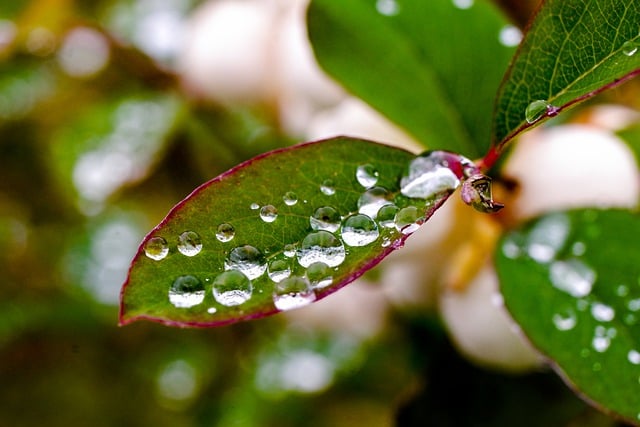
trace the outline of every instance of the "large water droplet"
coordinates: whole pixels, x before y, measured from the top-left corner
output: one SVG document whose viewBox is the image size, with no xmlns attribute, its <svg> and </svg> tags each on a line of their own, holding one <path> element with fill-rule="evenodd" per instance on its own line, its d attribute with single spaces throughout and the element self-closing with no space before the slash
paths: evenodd
<svg viewBox="0 0 640 427">
<path fill-rule="evenodd" d="M 345 260 L 346 252 L 342 242 L 332 234 L 326 231 L 321 230 L 307 235 L 302 242 L 297 253 L 298 261 L 303 267 L 307 267 L 316 262 L 323 262 L 331 267 L 335 267 L 341 264 Z"/>
<path fill-rule="evenodd" d="M 295 277 L 290 277 L 276 284 L 274 287 L 273 301 L 276 308 L 283 311 L 301 307 L 309 304 L 317 298 L 308 280 L 302 277 L 293 276 Z"/>
<path fill-rule="evenodd" d="M 260 218 L 265 222 L 269 223 L 273 222 L 277 219 L 278 213 L 276 208 L 272 205 L 264 205 L 260 210 Z"/>
<path fill-rule="evenodd" d="M 197 255 L 201 251 L 203 247 L 200 236 L 196 232 L 192 231 L 184 231 L 178 238 L 178 243 L 177 247 L 179 252 L 186 256 L 191 257 Z"/>
<path fill-rule="evenodd" d="M 168 294 L 170 303 L 178 308 L 189 308 L 202 303 L 205 297 L 205 290 L 203 285 L 196 277 L 189 275 L 183 275 L 175 279 L 169 290 Z"/>
<path fill-rule="evenodd" d="M 376 218 L 378 212 L 383 206 L 392 204 L 391 200 L 392 194 L 386 189 L 382 187 L 374 187 L 365 191 L 359 198 L 357 204 L 359 213 L 364 214 L 372 218 Z"/>
<path fill-rule="evenodd" d="M 638 50 L 638 45 L 636 42 L 630 41 L 626 41 L 622 46 L 622 51 L 624 55 L 628 56 L 632 56 L 636 54 Z"/>
<path fill-rule="evenodd" d="M 633 349 L 628 352 L 627 358 L 629 362 L 635 365 L 640 365 L 640 352 L 634 349 Z"/>
<path fill-rule="evenodd" d="M 318 289 L 323 288 L 332 284 L 333 282 L 333 271 L 327 264 L 320 262 L 315 262 L 308 267 L 306 272 L 306 276 L 309 281 L 311 285 L 314 289 Z"/>
<path fill-rule="evenodd" d="M 221 242 L 229 242 L 234 238 L 235 234 L 235 228 L 230 224 L 226 223 L 222 223 L 217 227 L 216 236 L 217 240 Z"/>
<path fill-rule="evenodd" d="M 528 105 L 525 110 L 525 117 L 526 121 L 530 124 L 534 123 L 539 120 L 545 116 L 551 116 L 557 114 L 557 108 L 545 100 L 535 100 Z"/>
<path fill-rule="evenodd" d="M 227 307 L 236 306 L 242 304 L 251 298 L 253 290 L 252 283 L 244 274 L 237 270 L 230 270 L 224 272 L 217 276 L 213 282 L 212 289 L 213 295 L 217 302 Z"/>
<path fill-rule="evenodd" d="M 369 188 L 373 186 L 377 183 L 379 177 L 379 173 L 373 165 L 368 164 L 358 166 L 356 173 L 356 178 L 359 184 L 366 188 Z"/>
<path fill-rule="evenodd" d="M 415 232 L 419 227 L 418 221 L 422 218 L 419 211 L 417 207 L 413 206 L 409 206 L 399 210 L 396 214 L 394 222 L 397 229 L 404 234 L 409 234 Z"/>
<path fill-rule="evenodd" d="M 578 259 L 571 259 L 564 261 L 557 261 L 550 265 L 550 280 L 554 287 L 569 294 L 574 297 L 579 298 L 587 296 L 591 291 L 596 278 L 596 273 L 588 266 Z"/>
<path fill-rule="evenodd" d="M 289 191 L 283 196 L 283 200 L 286 205 L 288 206 L 292 206 L 297 204 L 298 200 L 296 193 Z"/>
<path fill-rule="evenodd" d="M 313 230 L 323 230 L 333 232 L 337 231 L 340 226 L 341 220 L 341 216 L 335 208 L 329 206 L 325 206 L 317 209 L 314 213 L 310 218 L 310 225 Z"/>
<path fill-rule="evenodd" d="M 244 245 L 235 248 L 230 252 L 224 264 L 225 270 L 237 270 L 244 274 L 249 280 L 253 280 L 263 275 L 267 267 L 264 255 L 262 253 L 259 249 L 249 245 Z"/>
<path fill-rule="evenodd" d="M 158 261 L 163 259 L 169 254 L 169 249 L 167 241 L 161 237 L 157 236 L 151 238 L 145 243 L 144 248 L 145 255 L 149 258 Z"/>
<path fill-rule="evenodd" d="M 268 270 L 268 275 L 271 280 L 275 282 L 279 282 L 287 278 L 291 275 L 291 261 L 288 259 L 284 259 L 278 258 L 273 260 L 269 263 Z"/>
<path fill-rule="evenodd" d="M 323 194 L 328 195 L 330 196 L 335 194 L 334 182 L 330 179 L 327 179 L 321 184 L 320 189 Z"/>
<path fill-rule="evenodd" d="M 377 225 L 369 216 L 362 214 L 355 214 L 346 218 L 342 226 L 341 235 L 344 242 L 350 246 L 359 247 L 369 245 L 379 238 L 379 233 Z"/>
<path fill-rule="evenodd" d="M 400 184 L 402 194 L 406 197 L 424 199 L 429 199 L 438 194 L 455 190 L 460 184 L 460 180 L 449 166 L 450 153 L 439 151 L 429 151 L 415 158 L 410 162 L 406 175 L 402 177 Z"/>
<path fill-rule="evenodd" d="M 395 204 L 389 204 L 391 205 L 386 205 L 380 208 L 380 210 L 378 211 L 376 219 L 381 226 L 387 228 L 394 228 L 396 224 L 395 223 L 395 219 L 397 212 L 398 214 L 399 209 Z"/>
<path fill-rule="evenodd" d="M 612 320 L 615 316 L 615 310 L 611 307 L 607 305 L 602 303 L 597 302 L 592 304 L 591 309 L 591 313 L 595 320 L 603 322 L 608 322 Z"/>
</svg>

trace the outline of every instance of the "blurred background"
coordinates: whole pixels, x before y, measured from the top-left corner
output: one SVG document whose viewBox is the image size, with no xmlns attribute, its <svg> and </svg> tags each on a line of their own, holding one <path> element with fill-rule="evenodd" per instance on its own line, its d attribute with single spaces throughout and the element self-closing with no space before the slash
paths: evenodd
<svg viewBox="0 0 640 427">
<path fill-rule="evenodd" d="M 408 426 L 615 425 L 614 421 L 584 405 L 517 335 L 495 303 L 495 275 L 490 267 L 460 279 L 456 264 L 470 248 L 460 248 L 461 237 L 486 227 L 476 214 L 450 202 L 408 246 L 359 281 L 308 308 L 256 321 L 208 330 L 180 330 L 145 322 L 117 328 L 118 296 L 130 262 L 143 236 L 195 187 L 240 162 L 265 151 L 302 141 L 344 134 L 393 143 L 419 153 L 422 146 L 356 98 L 351 97 L 319 70 L 308 44 L 304 19 L 306 0 L 15 0 L 0 2 L 0 426 Z M 515 46 L 535 1 L 501 1 L 499 5 L 514 22 L 502 41 Z M 476 282 L 473 292 L 442 296 L 441 283 L 462 281 L 461 290 Z M 621 106 L 615 116 L 637 121 L 634 111 Z M 637 202 L 637 189 L 619 204 Z M 575 120 L 591 120 L 604 114 L 586 113 Z M 521 206 L 523 218 L 536 209 Z M 457 0 L 457 7 L 467 7 L 474 2 Z M 377 1 L 383 11 L 393 0 Z M 481 332 L 468 325 L 470 320 L 485 329 Z M 492 242 L 494 234 L 473 239 Z M 490 253 L 491 243 L 480 249 Z"/>
</svg>

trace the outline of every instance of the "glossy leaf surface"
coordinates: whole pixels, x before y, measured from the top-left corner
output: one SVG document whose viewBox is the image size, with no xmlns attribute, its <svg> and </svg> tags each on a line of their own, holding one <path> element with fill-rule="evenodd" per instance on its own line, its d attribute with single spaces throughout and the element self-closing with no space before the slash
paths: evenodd
<svg viewBox="0 0 640 427">
<path fill-rule="evenodd" d="M 635 422 L 640 418 L 640 270 L 636 248 L 640 239 L 640 222 L 637 214 L 626 211 L 613 210 L 609 211 L 582 210 L 565 213 L 555 213 L 541 218 L 521 230 L 512 232 L 503 239 L 497 253 L 497 269 L 506 306 L 525 334 L 535 346 L 550 358 L 562 376 L 582 394 L 598 406 Z"/>
</svg>

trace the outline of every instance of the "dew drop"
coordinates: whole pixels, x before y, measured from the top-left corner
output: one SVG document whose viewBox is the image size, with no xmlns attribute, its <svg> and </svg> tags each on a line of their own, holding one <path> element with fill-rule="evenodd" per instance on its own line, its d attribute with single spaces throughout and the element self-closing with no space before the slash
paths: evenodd
<svg viewBox="0 0 640 427">
<path fill-rule="evenodd" d="M 376 218 L 378 222 L 382 227 L 389 228 L 394 228 L 396 224 L 395 223 L 395 217 L 399 210 L 397 206 L 393 204 L 389 204 L 381 207 L 377 214 Z"/>
<path fill-rule="evenodd" d="M 357 204 L 359 213 L 364 214 L 372 218 L 376 218 L 378 211 L 384 206 L 392 204 L 390 200 L 392 198 L 392 194 L 386 189 L 382 187 L 374 187 L 365 191 L 359 198 Z"/>
<path fill-rule="evenodd" d="M 289 191 L 290 192 L 286 192 L 283 198 L 284 203 L 288 206 L 292 206 L 297 204 L 298 200 L 296 193 Z"/>
<path fill-rule="evenodd" d="M 229 307 L 236 306 L 242 304 L 251 298 L 253 290 L 252 282 L 241 272 L 237 270 L 230 270 L 224 272 L 217 276 L 213 282 L 212 289 L 213 295 L 216 301 L 222 305 Z"/>
<path fill-rule="evenodd" d="M 317 298 L 308 280 L 302 277 L 293 276 L 283 280 L 274 286 L 273 300 L 276 308 L 282 311 L 298 308 L 309 304 Z"/>
<path fill-rule="evenodd" d="M 337 231 L 340 226 L 341 220 L 341 216 L 338 211 L 334 208 L 329 206 L 325 206 L 317 209 L 314 213 L 310 218 L 310 225 L 313 230 L 323 230 L 333 232 Z"/>
<path fill-rule="evenodd" d="M 225 270 L 237 270 L 245 275 L 249 280 L 253 280 L 261 276 L 265 273 L 267 267 L 264 255 L 262 253 L 259 249 L 249 245 L 244 245 L 235 248 L 230 252 L 226 259 L 224 264 Z"/>
<path fill-rule="evenodd" d="M 640 352 L 634 349 L 633 349 L 628 352 L 627 358 L 629 362 L 635 365 L 639 365 L 640 363 Z"/>
<path fill-rule="evenodd" d="M 146 256 L 151 259 L 157 261 L 164 259 L 169 253 L 169 249 L 167 241 L 161 237 L 157 236 L 149 239 L 144 245 L 144 251 Z"/>
<path fill-rule="evenodd" d="M 203 247 L 200 236 L 196 232 L 192 231 L 184 231 L 178 238 L 178 243 L 177 247 L 179 252 L 186 256 L 191 257 L 197 255 L 201 251 Z"/>
<path fill-rule="evenodd" d="M 556 328 L 560 331 L 567 331 L 572 329 L 576 326 L 577 322 L 577 317 L 575 311 L 568 309 L 560 313 L 553 314 L 552 320 Z"/>
<path fill-rule="evenodd" d="M 256 210 L 260 208 L 260 205 L 259 204 L 254 202 L 254 203 L 251 204 L 250 207 L 251 210 Z"/>
<path fill-rule="evenodd" d="M 472 163 L 461 156 L 455 156 L 450 153 L 442 151 L 428 151 L 410 161 L 406 174 L 402 177 L 400 182 L 401 192 L 405 197 L 424 199 L 429 199 L 439 194 L 455 190 L 460 184 L 460 180 L 451 168 L 453 162 L 457 162 Z"/>
<path fill-rule="evenodd" d="M 286 244 L 284 247 L 283 253 L 286 257 L 291 258 L 295 256 L 296 254 L 296 248 L 295 244 Z"/>
<path fill-rule="evenodd" d="M 638 44 L 632 41 L 626 41 L 622 46 L 622 50 L 623 54 L 630 57 L 636 54 L 638 50 Z"/>
<path fill-rule="evenodd" d="M 527 123 L 531 124 L 538 121 L 542 118 L 547 115 L 553 115 L 558 109 L 545 100 L 535 100 L 528 105 L 525 110 L 525 118 Z"/>
<path fill-rule="evenodd" d="M 379 238 L 379 233 L 377 225 L 369 216 L 362 214 L 355 214 L 346 218 L 342 226 L 341 235 L 344 242 L 349 246 L 358 247 L 369 245 Z"/>
<path fill-rule="evenodd" d="M 272 205 L 264 205 L 260 210 L 260 218 L 265 222 L 269 223 L 273 222 L 277 219 L 278 213 L 276 208 Z"/>
<path fill-rule="evenodd" d="M 217 240 L 221 242 L 228 242 L 232 240 L 235 236 L 235 228 L 230 224 L 226 223 L 222 223 L 217 227 L 216 236 Z"/>
<path fill-rule="evenodd" d="M 396 0 L 377 0 L 376 5 L 376 10 L 381 14 L 385 16 L 396 16 L 399 12 L 399 8 L 398 4 Z"/>
<path fill-rule="evenodd" d="M 308 267 L 315 262 L 322 262 L 332 267 L 339 266 L 345 260 L 346 252 L 342 242 L 332 234 L 326 231 L 321 230 L 307 235 L 302 242 L 297 253 L 298 263 L 304 267 Z"/>
<path fill-rule="evenodd" d="M 591 307 L 591 313 L 595 320 L 603 322 L 608 322 L 612 320 L 615 316 L 615 310 L 611 307 L 602 303 L 596 302 Z"/>
<path fill-rule="evenodd" d="M 335 194 L 334 182 L 332 180 L 328 179 L 321 184 L 320 189 L 323 194 L 330 196 Z"/>
<path fill-rule="evenodd" d="M 500 31 L 499 35 L 499 39 L 500 43 L 504 46 L 509 47 L 517 46 L 521 41 L 523 36 L 522 32 L 519 28 L 512 25 L 505 25 Z"/>
<path fill-rule="evenodd" d="M 409 234 L 415 232 L 419 227 L 418 221 L 422 219 L 422 218 L 417 207 L 413 206 L 408 206 L 398 211 L 395 217 L 395 225 L 398 230 L 404 234 Z"/>
<path fill-rule="evenodd" d="M 287 278 L 291 275 L 291 265 L 289 259 L 274 259 L 269 263 L 268 270 L 268 275 L 271 280 L 277 283 Z"/>
<path fill-rule="evenodd" d="M 175 279 L 169 290 L 168 296 L 171 304 L 178 308 L 189 308 L 202 303 L 205 297 L 205 290 L 203 285 L 196 277 L 189 275 L 183 275 Z"/>
<path fill-rule="evenodd" d="M 333 270 L 326 264 L 322 262 L 315 262 L 308 267 L 306 272 L 306 276 L 309 281 L 311 285 L 314 289 L 320 289 L 330 285 L 333 283 Z"/>
<path fill-rule="evenodd" d="M 587 296 L 590 292 L 596 279 L 596 273 L 589 267 L 581 261 L 577 259 L 570 259 L 566 261 L 557 261 L 550 265 L 550 280 L 554 287 L 569 294 L 574 297 L 579 298 Z"/>
<path fill-rule="evenodd" d="M 379 177 L 379 173 L 373 165 L 368 164 L 358 166 L 356 173 L 356 178 L 359 184 L 366 188 L 369 188 L 373 186 L 377 183 Z"/>
</svg>

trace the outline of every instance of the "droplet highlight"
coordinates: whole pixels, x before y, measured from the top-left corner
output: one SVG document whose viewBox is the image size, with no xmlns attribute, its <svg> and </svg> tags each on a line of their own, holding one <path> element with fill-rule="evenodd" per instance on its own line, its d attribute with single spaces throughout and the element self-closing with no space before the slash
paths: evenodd
<svg viewBox="0 0 640 427">
<path fill-rule="evenodd" d="M 252 283 L 244 274 L 237 270 L 230 270 L 224 272 L 217 276 L 213 282 L 212 291 L 215 300 L 222 305 L 229 307 L 240 305 L 247 301 L 251 298 L 253 290 Z"/>
<path fill-rule="evenodd" d="M 200 236 L 196 232 L 192 231 L 184 231 L 178 238 L 178 243 L 177 248 L 180 253 L 186 256 L 191 257 L 197 255 L 201 251 L 203 247 Z"/>
<path fill-rule="evenodd" d="M 373 187 L 377 182 L 379 177 L 379 173 L 377 169 L 373 165 L 369 164 L 365 164 L 357 167 L 356 174 L 356 179 L 360 185 L 366 188 Z"/>
<path fill-rule="evenodd" d="M 217 227 L 216 234 L 216 239 L 223 243 L 231 241 L 235 236 L 235 228 L 230 224 L 226 223 L 222 223 Z"/>
<path fill-rule="evenodd" d="M 339 229 L 342 218 L 338 211 L 334 208 L 329 206 L 324 206 L 319 208 L 318 208 L 310 218 L 310 225 L 313 230 L 323 230 L 328 231 L 333 233 Z"/>
<path fill-rule="evenodd" d="M 161 237 L 157 236 L 151 238 L 145 243 L 144 248 L 145 255 L 152 260 L 159 261 L 165 258 L 169 254 L 169 249 L 167 241 Z"/>
<path fill-rule="evenodd" d="M 302 277 L 292 276 L 278 283 L 274 286 L 273 301 L 275 306 L 278 310 L 285 311 L 301 307 L 309 304 L 317 298 L 308 280 Z"/>
<path fill-rule="evenodd" d="M 274 222 L 277 218 L 278 216 L 278 212 L 276 208 L 272 205 L 264 205 L 260 210 L 260 218 L 265 222 L 270 223 Z"/>
<path fill-rule="evenodd" d="M 379 231 L 376 222 L 366 215 L 362 214 L 354 214 L 345 219 L 341 231 L 341 237 L 345 244 L 354 247 L 360 247 L 369 245 L 378 239 L 379 235 Z"/>
<path fill-rule="evenodd" d="M 175 279 L 169 290 L 168 296 L 171 304 L 177 308 L 190 308 L 202 303 L 205 297 L 205 290 L 203 284 L 195 277 L 191 275 L 183 275 Z"/>
<path fill-rule="evenodd" d="M 329 232 L 320 230 L 307 235 L 303 240 L 297 252 L 298 263 L 303 267 L 307 267 L 316 262 L 322 262 L 332 267 L 338 266 L 344 262 L 346 255 L 345 249 L 341 241 Z"/>
<path fill-rule="evenodd" d="M 225 270 L 237 270 L 244 274 L 249 280 L 253 280 L 263 275 L 267 268 L 266 260 L 262 252 L 258 249 L 250 245 L 245 245 L 234 248 L 228 255 L 224 264 Z"/>
</svg>

